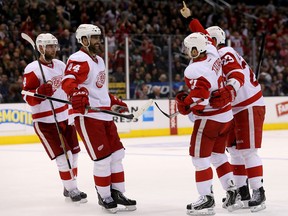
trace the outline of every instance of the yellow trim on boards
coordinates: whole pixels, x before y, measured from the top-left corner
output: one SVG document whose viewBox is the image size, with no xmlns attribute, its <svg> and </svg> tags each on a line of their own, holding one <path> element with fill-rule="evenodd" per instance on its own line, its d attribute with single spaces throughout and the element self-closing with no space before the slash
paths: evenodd
<svg viewBox="0 0 288 216">
<path fill-rule="evenodd" d="M 163 129 L 156 129 L 136 130 L 131 130 L 130 132 L 126 133 L 119 133 L 120 138 L 130 138 L 143 137 L 164 136 L 169 136 L 170 134 L 170 130 L 169 128 L 165 128 Z M 40 141 L 36 134 L 34 135 L 13 136 L 1 136 L 0 139 L 0 145 L 22 144 L 24 144 L 39 143 Z M 288 123 L 274 123 L 276 124 L 270 123 L 272 124 L 264 124 L 263 129 L 266 130 L 288 130 Z M 188 135 L 192 133 L 193 127 L 189 128 L 178 128 L 178 135 Z"/>
</svg>

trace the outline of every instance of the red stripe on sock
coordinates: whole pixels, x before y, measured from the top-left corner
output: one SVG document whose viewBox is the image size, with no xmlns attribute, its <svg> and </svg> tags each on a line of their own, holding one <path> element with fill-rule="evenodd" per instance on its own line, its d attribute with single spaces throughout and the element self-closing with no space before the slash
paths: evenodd
<svg viewBox="0 0 288 216">
<path fill-rule="evenodd" d="M 263 167 L 261 164 L 260 166 L 248 168 L 247 170 L 247 174 L 248 178 L 259 177 L 263 176 Z"/>
<path fill-rule="evenodd" d="M 233 168 L 233 174 L 236 175 L 242 176 L 242 175 L 246 176 L 247 174 L 246 170 L 245 165 L 231 165 Z"/>
<path fill-rule="evenodd" d="M 77 176 L 78 172 L 77 166 L 76 168 L 74 168 L 72 169 L 74 177 L 75 176 Z"/>
<path fill-rule="evenodd" d="M 101 177 L 98 176 L 94 176 L 94 182 L 96 186 L 106 187 L 111 185 L 111 176 Z"/>
<path fill-rule="evenodd" d="M 225 163 L 218 167 L 216 170 L 218 177 L 219 178 L 225 175 L 230 172 L 232 172 L 232 167 L 230 163 L 229 162 L 225 162 Z"/>
<path fill-rule="evenodd" d="M 59 171 L 60 177 L 62 180 L 71 180 L 72 178 L 70 172 L 68 171 L 62 172 L 64 171 Z"/>
<path fill-rule="evenodd" d="M 211 167 L 210 167 L 205 170 L 200 171 L 196 171 L 195 174 L 196 182 L 201 182 L 205 181 L 210 180 L 213 178 L 213 172 Z"/>
<path fill-rule="evenodd" d="M 123 172 L 116 173 L 112 173 L 111 176 L 111 182 L 113 183 L 117 183 L 124 182 L 125 181 L 124 176 L 124 172 L 122 171 Z"/>
</svg>

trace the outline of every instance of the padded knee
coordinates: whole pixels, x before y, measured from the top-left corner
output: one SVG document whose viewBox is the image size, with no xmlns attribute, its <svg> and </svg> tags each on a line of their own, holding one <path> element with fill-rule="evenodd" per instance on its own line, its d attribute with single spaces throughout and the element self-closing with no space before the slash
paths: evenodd
<svg viewBox="0 0 288 216">
<path fill-rule="evenodd" d="M 260 166 L 262 165 L 262 161 L 258 154 L 258 153 L 257 149 L 243 149 L 245 150 L 240 150 L 240 152 L 244 160 L 246 169 L 252 167 Z"/>
<path fill-rule="evenodd" d="M 95 176 L 110 176 L 111 174 L 110 168 L 111 160 L 111 156 L 108 157 L 98 161 L 94 161 L 94 168 L 93 172 Z"/>
<path fill-rule="evenodd" d="M 114 173 L 118 173 L 123 171 L 124 170 L 122 162 L 123 157 L 124 159 L 125 153 L 124 149 L 121 149 L 115 152 L 110 156 L 112 156 L 111 167 L 111 172 Z"/>
<path fill-rule="evenodd" d="M 210 166 L 210 157 L 200 158 L 196 157 L 192 157 L 192 162 L 195 167 L 196 171 L 199 171 L 208 169 Z"/>
<path fill-rule="evenodd" d="M 123 159 L 125 155 L 125 151 L 123 147 L 122 149 L 115 151 L 117 152 L 112 153 L 111 158 L 111 163 L 114 163 L 118 161 L 122 161 L 122 159 Z"/>
<path fill-rule="evenodd" d="M 68 162 L 66 158 L 65 154 L 63 154 L 61 155 L 56 157 L 56 163 L 58 167 L 58 170 L 61 171 L 65 171 L 69 170 L 69 167 Z M 72 151 L 68 151 L 67 153 L 69 160 L 70 164 L 72 164 L 73 160 L 73 156 L 71 152 Z"/>
<path fill-rule="evenodd" d="M 240 152 L 240 150 L 236 149 L 236 148 L 234 145 L 233 147 L 229 147 L 228 150 L 231 157 L 231 164 L 236 165 L 244 165 L 244 160 Z"/>
<path fill-rule="evenodd" d="M 73 154 L 73 164 L 71 164 L 73 168 L 79 167 L 78 166 L 78 157 L 79 153 L 75 153 L 77 154 Z"/>
<path fill-rule="evenodd" d="M 211 158 L 211 162 L 215 168 L 217 168 L 223 164 L 227 162 L 228 162 L 228 158 L 226 154 L 225 153 L 221 154 L 217 153 L 212 153 Z"/>
</svg>

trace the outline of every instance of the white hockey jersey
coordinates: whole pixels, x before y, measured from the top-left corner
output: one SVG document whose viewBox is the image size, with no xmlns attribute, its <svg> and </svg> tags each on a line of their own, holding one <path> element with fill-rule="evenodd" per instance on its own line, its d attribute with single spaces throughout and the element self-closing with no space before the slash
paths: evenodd
<svg viewBox="0 0 288 216">
<path fill-rule="evenodd" d="M 261 86 L 257 81 L 255 75 L 252 70 L 243 58 L 231 47 L 223 47 L 218 50 L 222 60 L 222 65 L 223 71 L 226 77 L 228 77 L 234 71 L 230 68 L 235 68 L 232 64 L 238 64 L 234 62 L 237 61 L 242 68 L 242 72 L 244 75 L 244 83 L 242 87 L 238 91 L 235 99 L 232 103 L 232 110 L 234 115 L 242 110 L 252 106 L 264 106 L 264 101 L 261 90 Z"/>
<path fill-rule="evenodd" d="M 208 43 L 207 48 L 207 57 L 198 61 L 191 62 L 187 67 L 184 72 L 186 83 L 189 88 L 190 80 L 204 79 L 209 82 L 211 86 L 209 90 L 210 94 L 214 91 L 222 87 L 223 85 L 223 76 L 221 62 L 219 54 L 214 46 Z M 231 121 L 233 117 L 230 104 L 225 107 L 221 109 L 214 109 L 210 106 L 209 101 L 209 97 L 199 104 L 205 106 L 203 110 L 200 115 L 194 112 L 195 118 L 196 120 L 200 118 L 208 119 L 213 120 L 220 122 L 226 122 Z M 202 97 L 194 97 L 192 101 L 196 101 Z M 190 89 L 193 91 L 193 88 Z"/>
<path fill-rule="evenodd" d="M 46 80 L 48 82 L 52 83 L 52 87 L 54 92 L 52 96 L 53 97 L 64 100 L 67 100 L 67 96 L 65 92 L 61 89 L 61 81 L 64 75 L 65 65 L 61 60 L 53 59 L 51 64 L 47 64 L 41 63 Z M 28 96 L 24 95 L 24 99 L 31 107 L 33 121 L 38 122 L 52 123 L 56 121 L 55 120 L 52 112 L 51 107 L 49 100 L 44 100 L 43 102 L 40 98 L 40 101 L 35 103 L 28 99 L 32 96 Z M 23 89 L 27 91 L 35 92 L 38 87 L 44 83 L 42 75 L 39 66 L 38 61 L 34 61 L 28 64 L 24 70 Z M 63 103 L 52 101 L 56 115 L 57 122 L 60 122 L 68 119 L 68 105 Z"/>
<path fill-rule="evenodd" d="M 84 50 L 80 50 L 70 56 L 68 60 L 63 81 L 67 79 L 75 79 L 78 84 L 77 88 L 85 87 L 89 93 L 89 102 L 91 107 L 98 107 L 104 109 L 110 109 L 110 105 L 111 101 L 108 92 L 108 88 L 106 80 L 105 69 L 105 64 L 103 59 L 99 55 L 94 58 L 87 54 Z M 89 111 L 85 116 L 101 120 L 108 121 L 113 121 L 113 116 L 105 113 Z M 65 86 L 65 82 L 62 87 L 68 94 L 70 86 Z M 74 117 L 82 115 L 81 113 L 68 113 L 72 115 L 73 119 Z"/>
</svg>

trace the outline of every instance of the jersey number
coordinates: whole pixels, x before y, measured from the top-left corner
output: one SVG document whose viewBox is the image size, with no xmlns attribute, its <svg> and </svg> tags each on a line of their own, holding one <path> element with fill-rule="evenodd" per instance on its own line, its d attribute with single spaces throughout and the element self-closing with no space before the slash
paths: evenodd
<svg viewBox="0 0 288 216">
<path fill-rule="evenodd" d="M 80 65 L 78 64 L 73 66 L 73 63 L 70 63 L 67 69 L 69 71 L 73 70 L 74 72 L 78 72 L 80 68 Z"/>
<path fill-rule="evenodd" d="M 249 67 L 250 77 L 250 82 L 255 88 L 258 84 L 258 81 L 256 80 L 255 75 L 252 69 Z M 246 62 L 244 61 L 242 61 L 242 65 L 241 65 L 243 69 L 247 66 L 248 66 Z"/>
</svg>

